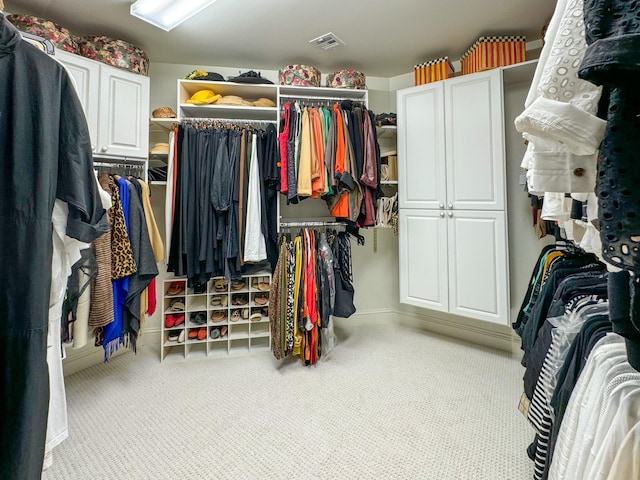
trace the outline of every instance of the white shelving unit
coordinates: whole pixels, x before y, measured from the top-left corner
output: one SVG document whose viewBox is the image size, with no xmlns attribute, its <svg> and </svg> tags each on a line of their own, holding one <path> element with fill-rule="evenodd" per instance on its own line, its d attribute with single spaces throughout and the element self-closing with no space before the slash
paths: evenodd
<svg viewBox="0 0 640 480">
<path fill-rule="evenodd" d="M 266 271 L 242 276 L 243 288 L 235 289 L 233 284 L 225 284 L 222 290 L 215 289 L 216 282 L 223 282 L 223 278 L 217 277 L 210 280 L 204 293 L 195 293 L 193 289 L 187 288 L 187 278 L 180 277 L 164 280 L 162 301 L 163 315 L 161 341 L 161 361 L 171 357 L 190 358 L 197 356 L 226 356 L 231 354 L 251 353 L 270 350 L 270 334 L 269 319 L 267 314 L 269 289 L 264 286 L 271 284 L 271 274 Z M 167 328 L 165 324 L 168 315 L 184 315 L 184 320 L 177 326 Z M 205 339 L 189 339 L 189 332 L 196 332 L 201 328 L 206 330 Z M 175 295 L 166 295 L 172 284 L 182 284 L 182 291 Z M 199 313 L 205 316 L 207 322 L 201 325 L 192 322 L 192 317 Z M 212 338 L 212 330 L 226 328 L 226 334 L 217 338 Z M 182 341 L 169 341 L 169 335 L 173 332 L 184 335 Z M 171 310 L 172 303 L 178 300 L 182 302 L 185 309 Z M 226 305 L 212 305 L 213 299 L 226 299 Z M 256 298 L 266 298 L 267 302 L 260 304 L 256 303 Z"/>
<path fill-rule="evenodd" d="M 216 94 L 224 96 L 233 95 L 241 97 L 248 101 L 255 101 L 261 98 L 267 98 L 277 104 L 278 86 L 267 84 L 256 85 L 252 84 L 244 84 L 229 82 L 217 82 L 197 80 L 185 80 L 179 79 L 178 84 L 177 96 L 178 102 L 178 119 L 191 118 L 253 119 L 258 120 L 267 120 L 278 121 L 278 107 L 241 106 L 221 105 L 194 105 L 186 103 L 193 94 L 200 90 L 211 90 Z"/>
</svg>

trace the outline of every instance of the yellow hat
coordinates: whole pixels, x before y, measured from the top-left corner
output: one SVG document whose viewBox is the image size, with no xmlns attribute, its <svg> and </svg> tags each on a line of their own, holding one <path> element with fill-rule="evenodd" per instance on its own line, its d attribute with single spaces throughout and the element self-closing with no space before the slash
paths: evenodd
<svg viewBox="0 0 640 480">
<path fill-rule="evenodd" d="M 210 90 L 199 90 L 192 95 L 190 99 L 185 102 L 189 104 L 200 105 L 204 105 L 211 104 L 221 98 L 221 95 L 216 95 L 214 91 Z"/>
</svg>

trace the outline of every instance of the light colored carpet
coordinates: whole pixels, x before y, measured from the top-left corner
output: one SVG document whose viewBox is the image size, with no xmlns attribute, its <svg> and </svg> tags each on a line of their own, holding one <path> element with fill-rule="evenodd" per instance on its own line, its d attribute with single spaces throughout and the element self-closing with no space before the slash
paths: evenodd
<svg viewBox="0 0 640 480">
<path fill-rule="evenodd" d="M 315 367 L 304 367 L 298 362 L 276 362 L 267 352 L 252 356 L 159 362 L 159 352 L 149 348 L 115 358 L 109 364 L 92 367 L 67 378 L 70 437 L 54 451 L 54 465 L 43 475 L 43 480 L 106 479 L 331 479 L 524 480 L 532 477 L 532 469 L 525 450 L 534 434 L 516 408 L 522 389 L 522 367 L 509 354 L 396 325 L 350 326 L 346 320 L 338 331 L 339 345 L 329 358 Z"/>
</svg>

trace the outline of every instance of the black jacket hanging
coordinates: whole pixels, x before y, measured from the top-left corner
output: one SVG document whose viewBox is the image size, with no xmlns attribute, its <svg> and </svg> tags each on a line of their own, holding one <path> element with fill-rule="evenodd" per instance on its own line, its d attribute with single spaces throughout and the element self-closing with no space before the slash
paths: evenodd
<svg viewBox="0 0 640 480">
<path fill-rule="evenodd" d="M 52 235 L 52 211 L 56 198 L 66 202 L 69 208 L 67 235 L 88 243 L 108 230 L 108 222 L 101 204 L 92 168 L 91 145 L 86 119 L 74 88 L 63 66 L 36 48 L 22 40 L 19 32 L 0 14 L 0 160 L 3 164 L 0 179 L 0 214 L 3 230 L 0 240 L 0 264 L 3 270 L 0 280 L 0 361 L 2 372 L 0 418 L 0 471 L 4 480 L 40 479 L 44 454 L 49 396 L 48 371 L 46 360 L 49 298 L 51 285 Z"/>
</svg>

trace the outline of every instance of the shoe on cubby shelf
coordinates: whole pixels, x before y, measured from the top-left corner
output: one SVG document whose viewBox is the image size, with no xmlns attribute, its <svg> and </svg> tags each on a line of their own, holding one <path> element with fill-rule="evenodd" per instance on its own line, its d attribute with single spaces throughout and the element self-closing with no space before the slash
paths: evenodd
<svg viewBox="0 0 640 480">
<path fill-rule="evenodd" d="M 232 305 L 237 306 L 241 306 L 245 305 L 249 303 L 248 295 L 244 294 L 234 294 L 232 297 Z"/>
<path fill-rule="evenodd" d="M 170 302 L 169 309 L 170 312 L 182 312 L 186 309 L 185 308 L 184 298 L 180 297 L 182 298 L 178 298 L 174 299 Z"/>
<path fill-rule="evenodd" d="M 219 278 L 221 279 L 215 279 L 213 285 L 213 290 L 216 292 L 223 292 L 221 293 L 227 292 L 227 285 L 224 281 L 224 279 Z"/>
<path fill-rule="evenodd" d="M 194 325 L 205 325 L 207 322 L 207 317 L 206 312 L 192 312 L 190 316 L 190 323 Z"/>
<path fill-rule="evenodd" d="M 252 288 L 258 290 L 263 291 L 267 291 L 271 288 L 270 287 L 269 277 L 257 277 L 253 279 L 251 284 Z"/>
<path fill-rule="evenodd" d="M 183 281 L 177 281 L 169 283 L 169 288 L 168 288 L 165 294 L 167 296 L 175 296 L 179 295 L 183 293 L 185 289 L 185 282 Z"/>
</svg>

